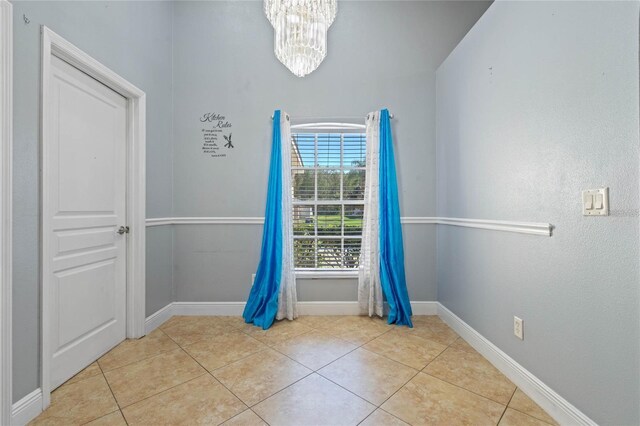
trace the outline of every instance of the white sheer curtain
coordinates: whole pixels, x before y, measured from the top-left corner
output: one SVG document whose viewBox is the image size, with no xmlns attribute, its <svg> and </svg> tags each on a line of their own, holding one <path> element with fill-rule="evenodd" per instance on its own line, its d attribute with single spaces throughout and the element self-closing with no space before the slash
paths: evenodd
<svg viewBox="0 0 640 426">
<path fill-rule="evenodd" d="M 276 319 L 280 320 L 286 318 L 290 320 L 297 318 L 297 299 L 293 252 L 292 196 L 291 173 L 291 138 L 290 117 L 284 110 L 280 115 L 281 137 L 282 181 L 282 191 L 283 251 L 281 281 L 279 289 L 278 308 Z"/>
<path fill-rule="evenodd" d="M 380 124 L 380 112 L 376 111 L 367 115 L 366 126 L 366 171 L 364 201 L 363 232 L 359 267 L 358 288 L 358 298 L 361 314 L 383 316 L 383 297 L 380 278 L 379 247 L 379 156 L 380 138 L 379 134 Z"/>
</svg>

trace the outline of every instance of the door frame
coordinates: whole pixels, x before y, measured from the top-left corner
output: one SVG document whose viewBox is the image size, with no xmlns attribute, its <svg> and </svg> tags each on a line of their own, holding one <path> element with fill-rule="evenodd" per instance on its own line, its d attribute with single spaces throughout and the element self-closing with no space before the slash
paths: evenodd
<svg viewBox="0 0 640 426">
<path fill-rule="evenodd" d="M 13 53 L 12 6 L 7 0 L 0 0 L 0 188 L 1 192 L 0 203 L 0 352 L 0 424 L 11 424 L 12 400 L 12 142 L 12 131 L 13 109 L 12 97 L 13 89 Z"/>
<path fill-rule="evenodd" d="M 40 139 L 41 183 L 40 199 L 41 205 L 41 245 L 41 381 L 43 400 L 43 409 L 49 405 L 51 389 L 50 374 L 52 354 L 50 348 L 50 330 L 48 320 L 51 310 L 51 301 L 49 296 L 50 278 L 44 271 L 51 271 L 49 248 L 51 225 L 45 218 L 50 218 L 51 208 L 43 194 L 50 180 L 50 157 L 49 148 L 52 114 L 48 106 L 50 97 L 51 83 L 49 79 L 51 71 L 51 57 L 55 56 L 67 62 L 126 98 L 127 102 L 127 163 L 126 206 L 127 225 L 131 228 L 127 238 L 126 277 L 126 338 L 139 338 L 145 334 L 145 197 L 146 154 L 145 150 L 146 138 L 146 96 L 144 92 L 45 26 L 42 26 L 41 95 L 40 103 L 41 107 Z"/>
</svg>

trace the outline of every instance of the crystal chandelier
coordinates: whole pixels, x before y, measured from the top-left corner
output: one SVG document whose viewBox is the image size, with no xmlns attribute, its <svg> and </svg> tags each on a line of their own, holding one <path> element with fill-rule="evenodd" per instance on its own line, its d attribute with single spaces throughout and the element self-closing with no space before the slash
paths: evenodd
<svg viewBox="0 0 640 426">
<path fill-rule="evenodd" d="M 273 26 L 275 35 L 274 52 L 279 61 L 285 65 L 295 76 L 302 77 L 314 71 L 325 58 L 327 50 L 327 30 L 335 19 L 337 8 L 337 0 L 264 0 L 264 9 L 267 17 Z"/>
</svg>

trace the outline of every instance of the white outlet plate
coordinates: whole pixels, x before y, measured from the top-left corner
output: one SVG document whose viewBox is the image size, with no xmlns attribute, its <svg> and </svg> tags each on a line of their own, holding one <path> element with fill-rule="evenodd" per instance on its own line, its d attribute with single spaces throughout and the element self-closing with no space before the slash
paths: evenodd
<svg viewBox="0 0 640 426">
<path fill-rule="evenodd" d="M 522 319 L 516 316 L 514 316 L 514 335 L 520 339 L 523 340 L 523 329 L 524 325 Z"/>
</svg>

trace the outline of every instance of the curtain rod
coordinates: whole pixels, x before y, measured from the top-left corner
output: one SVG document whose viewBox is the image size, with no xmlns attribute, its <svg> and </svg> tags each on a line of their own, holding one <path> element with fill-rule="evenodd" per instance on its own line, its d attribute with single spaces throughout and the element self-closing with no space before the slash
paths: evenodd
<svg viewBox="0 0 640 426">
<path fill-rule="evenodd" d="M 313 117 L 291 117 L 292 120 L 311 119 L 316 119 L 320 120 L 323 118 Z M 392 119 L 394 118 L 394 114 L 390 113 L 389 114 L 390 119 Z M 348 119 L 355 118 L 361 118 L 359 117 L 341 117 L 344 118 L 350 118 Z M 272 121 L 274 119 L 273 114 L 271 117 Z"/>
</svg>

